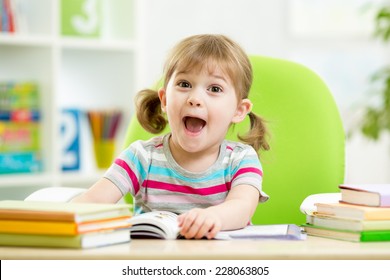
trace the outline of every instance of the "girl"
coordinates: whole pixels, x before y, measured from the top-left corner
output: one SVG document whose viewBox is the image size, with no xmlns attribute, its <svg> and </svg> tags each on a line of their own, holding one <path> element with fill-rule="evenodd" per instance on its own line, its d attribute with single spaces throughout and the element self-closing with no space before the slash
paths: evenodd
<svg viewBox="0 0 390 280">
<path fill-rule="evenodd" d="M 223 35 L 196 35 L 187 38 L 177 44 L 168 57 L 164 70 L 164 84 L 158 91 L 144 90 L 138 93 L 136 101 L 137 117 L 141 125 L 149 132 L 160 134 L 168 122 L 171 132 L 163 136 L 154 137 L 148 141 L 135 141 L 119 156 L 101 179 L 82 195 L 73 201 L 80 202 L 116 202 L 129 191 L 135 198 L 134 214 L 157 210 L 166 210 L 180 214 L 179 219 L 180 233 L 186 238 L 212 238 L 221 230 L 231 230 L 246 226 L 254 213 L 258 203 L 266 201 L 268 197 L 261 189 L 263 174 L 256 150 L 269 149 L 265 136 L 266 130 L 261 118 L 251 112 L 252 104 L 247 97 L 252 81 L 252 68 L 247 56 L 237 44 Z M 249 133 L 238 138 L 246 144 L 224 140 L 230 125 L 243 121 L 248 114 L 251 124 Z"/>
</svg>

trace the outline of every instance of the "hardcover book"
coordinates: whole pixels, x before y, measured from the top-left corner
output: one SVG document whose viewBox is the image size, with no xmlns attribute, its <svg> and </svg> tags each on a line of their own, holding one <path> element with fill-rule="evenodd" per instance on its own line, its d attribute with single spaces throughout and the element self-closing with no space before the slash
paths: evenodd
<svg viewBox="0 0 390 280">
<path fill-rule="evenodd" d="M 0 233 L 0 246 L 20 246 L 43 247 L 51 247 L 74 248 L 90 248 L 99 247 L 128 242 L 131 240 L 128 229 L 119 229 L 115 230 L 111 230 L 88 233 L 73 236 L 53 235 L 24 234 Z"/>
<path fill-rule="evenodd" d="M 341 240 L 358 242 L 379 241 L 390 241 L 390 230 L 374 231 L 350 231 L 334 229 L 327 228 L 315 226 L 313 225 L 307 224 L 303 226 L 308 235 L 330 238 Z"/>
<path fill-rule="evenodd" d="M 306 215 L 306 223 L 316 226 L 329 228 L 334 229 L 355 231 L 378 230 L 390 230 L 390 220 L 362 220 L 344 219 L 331 216 L 324 216 L 313 214 L 315 215 Z"/>
<path fill-rule="evenodd" d="M 127 228 L 131 227 L 131 223 L 129 221 L 130 216 L 122 216 L 116 218 L 97 220 L 99 221 L 92 221 L 80 223 L 72 222 L 45 221 L 23 220 L 0 220 L 0 233 L 29 234 L 54 235 L 59 235 L 74 236 L 80 234 L 105 230 L 110 230 L 122 228 Z"/>
<path fill-rule="evenodd" d="M 361 205 L 380 207 L 390 207 L 390 184 L 368 184 L 366 185 L 340 185 L 339 187 L 341 194 L 342 198 L 342 202 Z"/>
<path fill-rule="evenodd" d="M 126 204 L 109 204 L 87 203 L 46 202 L 9 200 L 0 201 L 0 219 L 7 220 L 28 220 L 43 221 L 72 222 L 81 223 L 89 221 L 93 221 L 112 218 L 120 216 L 131 216 L 130 205 Z"/>
<path fill-rule="evenodd" d="M 316 214 L 324 216 L 331 216 L 339 218 L 351 219 L 358 220 L 390 220 L 390 208 L 378 207 L 372 207 L 356 205 L 344 203 L 316 203 L 317 210 Z"/>
</svg>

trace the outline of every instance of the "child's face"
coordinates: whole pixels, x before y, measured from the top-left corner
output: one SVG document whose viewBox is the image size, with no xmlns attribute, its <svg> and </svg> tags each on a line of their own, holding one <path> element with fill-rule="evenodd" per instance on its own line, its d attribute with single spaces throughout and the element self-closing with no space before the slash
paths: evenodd
<svg viewBox="0 0 390 280">
<path fill-rule="evenodd" d="M 219 147 L 225 136 L 230 125 L 242 121 L 250 110 L 252 105 L 248 99 L 238 100 L 236 91 L 230 79 L 227 74 L 217 67 L 202 67 L 202 69 L 198 69 L 187 72 L 174 72 L 165 89 L 159 89 L 159 95 L 163 111 L 167 113 L 168 120 L 172 133 L 172 140 L 175 145 L 187 152 L 194 153 L 212 151 L 218 151 Z"/>
</svg>

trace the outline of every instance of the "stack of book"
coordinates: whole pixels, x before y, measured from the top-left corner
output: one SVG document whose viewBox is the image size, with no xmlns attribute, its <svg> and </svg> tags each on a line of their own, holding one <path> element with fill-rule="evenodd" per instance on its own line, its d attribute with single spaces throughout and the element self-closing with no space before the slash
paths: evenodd
<svg viewBox="0 0 390 280">
<path fill-rule="evenodd" d="M 130 219 L 132 215 L 128 205 L 124 204 L 94 204 L 51 202 L 21 201 L 4 200 L 0 202 L 0 246 L 22 246 L 45 247 L 86 248 L 99 247 L 114 244 L 130 242 Z"/>
<path fill-rule="evenodd" d="M 390 241 L 390 184 L 381 184 L 379 185 L 340 185 L 339 187 L 341 194 L 341 201 L 337 203 L 315 203 L 317 211 L 311 214 L 306 214 L 306 224 L 303 226 L 308 235 L 318 236 L 351 241 Z"/>
<path fill-rule="evenodd" d="M 34 172 L 42 171 L 41 146 L 41 124 L 39 91 L 37 83 L 27 82 L 2 82 L 0 85 L 0 174 Z"/>
</svg>

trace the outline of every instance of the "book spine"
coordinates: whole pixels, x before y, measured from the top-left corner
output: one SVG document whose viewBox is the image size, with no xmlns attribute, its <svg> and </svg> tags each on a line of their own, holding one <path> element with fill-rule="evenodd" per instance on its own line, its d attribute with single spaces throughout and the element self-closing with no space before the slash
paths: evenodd
<svg viewBox="0 0 390 280">
<path fill-rule="evenodd" d="M 68 222 L 75 222 L 75 218 L 73 213 L 69 212 L 51 212 L 35 210 L 34 211 L 24 210 L 19 210 L 17 211 L 4 209 L 0 209 L 0 220 L 13 220 L 36 221 L 45 221 Z"/>
<path fill-rule="evenodd" d="M 36 234 L 59 235 L 68 235 L 73 236 L 77 234 L 77 225 L 74 223 L 50 222 L 42 221 L 35 221 L 13 220 L 0 220 L 0 232 L 4 233 L 27 234 Z"/>
<path fill-rule="evenodd" d="M 3 14 L 3 0 L 0 0 L 0 32 L 4 31 L 3 30 L 3 25 L 2 21 L 3 17 L 2 12 Z"/>
<path fill-rule="evenodd" d="M 64 236 L 56 235 L 58 236 L 43 235 L 21 234 L 0 233 L 0 245 L 11 246 L 21 246 L 44 247 L 51 247 L 74 248 L 81 248 L 81 235 L 73 236 Z"/>
<path fill-rule="evenodd" d="M 0 153 L 0 174 L 24 173 L 29 173 L 42 171 L 42 160 L 40 154 L 35 152 L 24 152 L 10 153 Z"/>
<path fill-rule="evenodd" d="M 11 152 L 35 152 L 39 150 L 39 124 L 31 122 L 24 123 L 8 122 L 0 121 L 0 140 L 1 144 L 0 149 L 0 153 Z"/>
<path fill-rule="evenodd" d="M 14 16 L 11 3 L 11 0 L 4 0 L 4 7 L 6 11 L 7 17 L 8 23 L 7 21 L 8 30 L 5 30 L 12 33 L 15 32 L 14 20 Z"/>
<path fill-rule="evenodd" d="M 361 231 L 361 236 L 360 240 L 364 242 L 367 241 L 390 241 L 390 231 L 363 231 L 362 233 Z"/>
<path fill-rule="evenodd" d="M 14 3 L 15 0 L 0 0 L 0 31 L 13 33 L 16 31 L 15 24 Z"/>
<path fill-rule="evenodd" d="M 23 110 L 5 111 L 0 109 L 0 121 L 4 121 L 23 122 L 36 122 L 40 120 L 40 112 L 36 110 Z"/>
<path fill-rule="evenodd" d="M 1 27 L 2 27 L 1 31 L 6 32 L 8 32 L 9 28 L 8 23 L 8 14 L 7 12 L 5 0 L 1 0 Z"/>
</svg>

